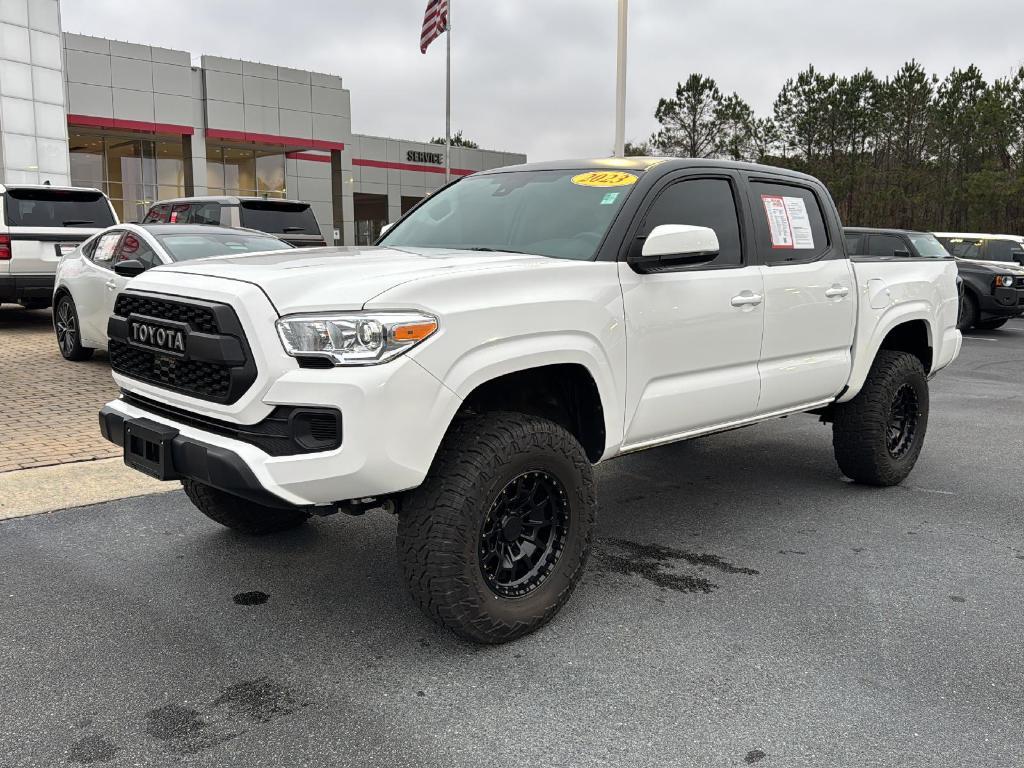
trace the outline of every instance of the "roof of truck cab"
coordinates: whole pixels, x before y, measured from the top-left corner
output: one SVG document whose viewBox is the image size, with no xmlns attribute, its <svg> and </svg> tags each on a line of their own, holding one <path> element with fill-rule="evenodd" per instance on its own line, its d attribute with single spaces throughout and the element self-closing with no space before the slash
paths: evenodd
<svg viewBox="0 0 1024 768">
<path fill-rule="evenodd" d="M 653 169 L 668 170 L 691 168 L 717 168 L 777 174 L 805 180 L 816 180 L 813 176 L 781 167 L 736 161 L 702 158 L 646 157 L 607 157 L 601 158 L 570 159 L 529 163 L 480 171 L 476 175 L 485 175 L 517 171 L 568 170 L 592 170 L 646 172 Z"/>
</svg>

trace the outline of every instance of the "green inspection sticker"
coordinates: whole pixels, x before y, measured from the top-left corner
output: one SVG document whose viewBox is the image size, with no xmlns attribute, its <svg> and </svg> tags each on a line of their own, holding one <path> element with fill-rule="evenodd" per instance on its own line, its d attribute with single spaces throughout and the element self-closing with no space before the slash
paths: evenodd
<svg viewBox="0 0 1024 768">
<path fill-rule="evenodd" d="M 601 205 L 609 205 L 614 204 L 618 197 L 620 193 L 616 192 L 611 192 L 606 194 L 605 194 L 601 201 Z"/>
</svg>

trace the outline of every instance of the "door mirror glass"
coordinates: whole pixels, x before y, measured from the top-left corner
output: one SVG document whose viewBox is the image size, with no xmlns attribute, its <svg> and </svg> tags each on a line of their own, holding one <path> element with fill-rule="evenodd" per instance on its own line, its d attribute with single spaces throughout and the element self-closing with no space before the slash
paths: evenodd
<svg viewBox="0 0 1024 768">
<path fill-rule="evenodd" d="M 910 251 L 906 249 L 895 249 L 893 255 L 897 258 L 910 258 L 911 256 Z"/>
<path fill-rule="evenodd" d="M 148 268 L 142 262 L 137 259 L 128 259 L 116 263 L 113 268 L 115 273 L 120 276 L 130 278 L 143 273 Z"/>
<path fill-rule="evenodd" d="M 1017 263 L 1024 266 L 1024 251 L 1020 250 L 1011 251 L 1011 258 Z"/>
<path fill-rule="evenodd" d="M 717 235 L 712 228 L 690 225 L 665 224 L 655 227 L 645 239 L 639 257 L 631 257 L 628 262 L 637 271 L 642 273 L 662 270 L 668 267 L 701 264 L 711 262 L 718 256 L 720 248 Z"/>
</svg>

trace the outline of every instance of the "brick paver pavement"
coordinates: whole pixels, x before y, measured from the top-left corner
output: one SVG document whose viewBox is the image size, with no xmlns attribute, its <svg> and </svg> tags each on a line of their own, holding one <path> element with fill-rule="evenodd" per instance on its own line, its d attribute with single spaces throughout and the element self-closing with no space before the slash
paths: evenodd
<svg viewBox="0 0 1024 768">
<path fill-rule="evenodd" d="M 74 363 L 63 360 L 58 350 L 48 310 L 30 312 L 13 305 L 2 305 L 0 309 L 0 457 L 0 472 L 77 461 L 117 456 L 121 451 L 99 435 L 97 412 L 104 403 L 116 397 L 117 389 L 112 379 L 106 355 L 98 351 L 89 362 Z"/>
</svg>

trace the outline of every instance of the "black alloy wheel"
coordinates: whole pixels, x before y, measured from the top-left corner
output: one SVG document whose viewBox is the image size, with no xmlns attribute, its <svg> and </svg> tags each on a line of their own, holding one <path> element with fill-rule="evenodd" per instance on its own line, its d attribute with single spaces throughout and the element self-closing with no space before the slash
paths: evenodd
<svg viewBox="0 0 1024 768">
<path fill-rule="evenodd" d="M 55 323 L 56 332 L 60 349 L 65 358 L 70 356 L 75 349 L 78 339 L 78 330 L 77 319 L 69 300 L 65 298 L 59 303 Z"/>
<path fill-rule="evenodd" d="M 889 422 L 887 426 L 887 448 L 892 457 L 898 459 L 903 457 L 914 442 L 920 411 L 916 390 L 910 383 L 905 383 L 897 390 L 890 407 Z"/>
<path fill-rule="evenodd" d="M 480 568 L 488 588 L 500 596 L 508 598 L 522 597 L 534 591 L 545 581 L 559 560 L 569 533 L 570 517 L 566 493 L 558 479 L 548 472 L 536 470 L 523 473 L 512 479 L 500 492 L 491 505 L 481 527 L 479 550 Z"/>
</svg>

